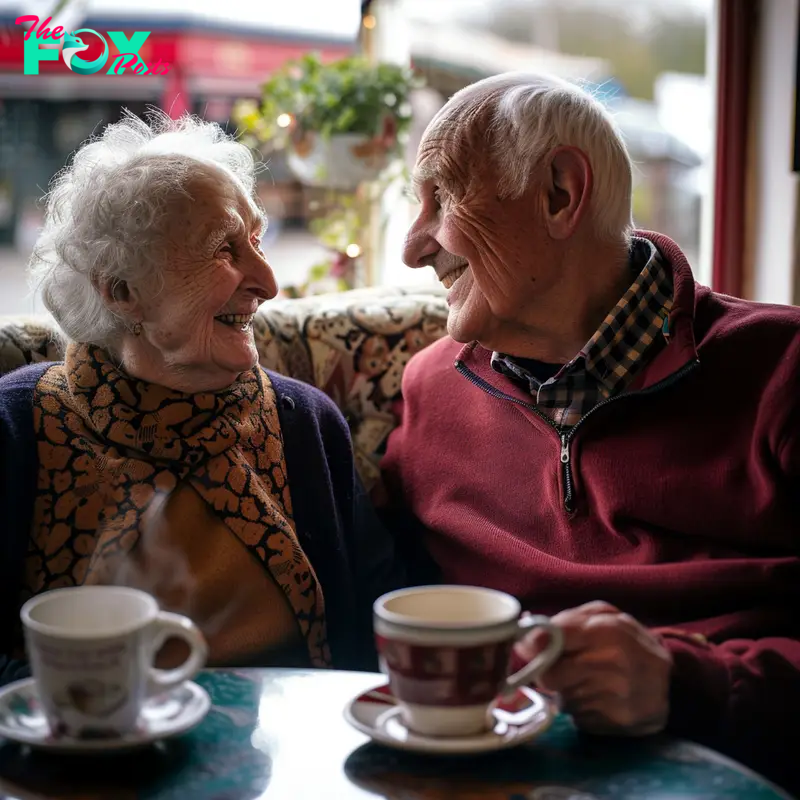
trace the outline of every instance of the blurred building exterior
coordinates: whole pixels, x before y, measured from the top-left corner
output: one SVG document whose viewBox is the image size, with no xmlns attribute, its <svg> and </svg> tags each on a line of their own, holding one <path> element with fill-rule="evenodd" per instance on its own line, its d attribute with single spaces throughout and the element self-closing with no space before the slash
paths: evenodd
<svg viewBox="0 0 800 800">
<path fill-rule="evenodd" d="M 225 13 L 203 13 L 203 0 L 191 4 L 174 0 L 155 3 L 119 0 L 76 0 L 67 10 L 69 29 L 89 28 L 102 33 L 119 30 L 129 36 L 135 31 L 151 31 L 138 54 L 147 64 L 163 61 L 171 66 L 164 76 L 106 75 L 116 51 L 112 44 L 108 66 L 95 75 L 74 75 L 61 60 L 40 62 L 38 75 L 23 75 L 23 30 L 14 20 L 24 14 L 47 14 L 52 2 L 0 2 L 0 246 L 13 244 L 22 252 L 28 252 L 41 222 L 41 210 L 36 204 L 53 175 L 64 165 L 70 153 L 94 131 L 120 118 L 123 107 L 140 114 L 149 106 L 158 106 L 175 117 L 186 111 L 227 124 L 234 101 L 242 97 L 258 98 L 265 77 L 288 61 L 315 49 L 327 60 L 345 56 L 355 49 L 359 20 L 356 6 L 350 22 L 340 19 L 337 26 L 282 24 L 281 14 L 260 12 L 259 18 L 251 18 L 253 2 L 225 2 Z M 264 186 L 265 204 L 281 211 L 275 217 L 303 215 L 302 198 L 283 164 L 271 163 L 271 187 Z M 90 35 L 93 44 L 83 57 L 88 60 L 102 54 L 102 43 Z M 58 14 L 51 27 L 62 22 Z"/>
</svg>

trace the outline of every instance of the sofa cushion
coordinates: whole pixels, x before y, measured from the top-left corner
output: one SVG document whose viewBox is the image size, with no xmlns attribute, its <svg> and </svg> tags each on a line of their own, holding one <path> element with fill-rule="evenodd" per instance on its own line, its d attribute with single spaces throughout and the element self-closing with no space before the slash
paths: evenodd
<svg viewBox="0 0 800 800">
<path fill-rule="evenodd" d="M 0 375 L 27 364 L 41 362 L 59 360 L 63 357 L 62 350 L 54 335 L 54 322 L 48 318 L 7 317 L 0 319 Z"/>
<path fill-rule="evenodd" d="M 313 370 L 312 383 L 331 397 L 345 414 L 352 433 L 358 470 L 367 488 L 371 489 L 379 476 L 378 463 L 388 435 L 397 423 L 391 407 L 400 396 L 402 375 L 406 365 L 413 355 L 445 334 L 447 313 L 443 290 L 368 289 L 331 295 L 326 298 L 295 301 L 301 340 L 308 349 Z"/>
</svg>

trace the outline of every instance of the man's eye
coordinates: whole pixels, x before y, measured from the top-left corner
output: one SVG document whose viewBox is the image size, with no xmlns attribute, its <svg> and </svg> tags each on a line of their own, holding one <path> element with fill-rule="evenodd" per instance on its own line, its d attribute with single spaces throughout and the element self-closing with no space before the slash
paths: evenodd
<svg viewBox="0 0 800 800">
<path fill-rule="evenodd" d="M 218 255 L 224 254 L 233 253 L 233 246 L 229 241 L 219 247 L 218 252 L 217 250 Z"/>
</svg>

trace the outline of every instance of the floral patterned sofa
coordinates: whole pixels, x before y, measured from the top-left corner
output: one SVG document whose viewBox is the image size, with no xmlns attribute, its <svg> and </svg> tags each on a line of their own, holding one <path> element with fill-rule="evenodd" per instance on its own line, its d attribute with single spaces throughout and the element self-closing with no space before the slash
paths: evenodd
<svg viewBox="0 0 800 800">
<path fill-rule="evenodd" d="M 262 306 L 255 324 L 255 335 L 262 366 L 317 386 L 329 395 L 343 411 L 351 428 L 359 472 L 368 489 L 373 488 L 378 476 L 378 463 L 388 435 L 396 423 L 391 407 L 400 394 L 402 372 L 411 356 L 445 334 L 447 311 L 444 290 L 437 286 L 406 289 L 381 287 L 301 299 L 272 301 Z M 0 375 L 28 363 L 57 360 L 62 356 L 50 320 L 43 318 L 0 318 Z"/>
</svg>

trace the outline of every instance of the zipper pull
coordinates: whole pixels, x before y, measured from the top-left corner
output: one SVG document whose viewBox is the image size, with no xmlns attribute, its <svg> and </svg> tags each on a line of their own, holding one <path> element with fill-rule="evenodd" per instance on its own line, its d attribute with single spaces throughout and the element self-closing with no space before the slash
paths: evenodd
<svg viewBox="0 0 800 800">
<path fill-rule="evenodd" d="M 569 443 L 568 439 L 566 435 L 561 435 L 561 452 L 560 459 L 563 464 L 568 464 L 570 461 Z"/>
</svg>

